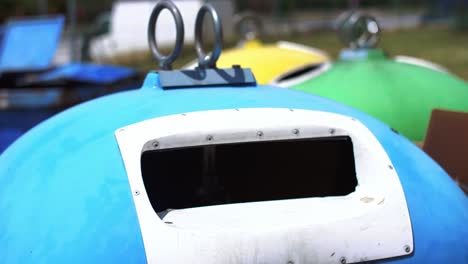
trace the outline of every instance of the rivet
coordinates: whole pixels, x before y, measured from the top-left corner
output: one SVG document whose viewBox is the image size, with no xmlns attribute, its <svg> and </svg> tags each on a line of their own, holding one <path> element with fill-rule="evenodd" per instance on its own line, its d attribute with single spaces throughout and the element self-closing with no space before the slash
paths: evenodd
<svg viewBox="0 0 468 264">
<path fill-rule="evenodd" d="M 126 130 L 122 128 L 123 129 L 119 129 L 119 132 L 122 132 Z"/>
<path fill-rule="evenodd" d="M 333 135 L 334 133 L 335 135 L 336 130 L 334 128 L 330 128 L 329 131 L 329 133 Z"/>
<path fill-rule="evenodd" d="M 393 170 L 393 166 L 392 165 L 388 165 L 389 169 L 392 170 Z"/>
<path fill-rule="evenodd" d="M 240 111 L 240 110 L 236 108 L 235 111 Z"/>
<path fill-rule="evenodd" d="M 208 135 L 206 138 L 207 141 L 212 141 L 213 140 L 213 136 L 212 135 Z"/>
<path fill-rule="evenodd" d="M 187 115 L 184 113 L 180 115 L 185 116 Z"/>
<path fill-rule="evenodd" d="M 346 264 L 346 258 L 345 257 L 341 257 L 340 259 L 340 263 L 342 264 Z"/>
<path fill-rule="evenodd" d="M 287 264 L 294 264 L 294 262 L 292 261 L 288 261 Z"/>
<path fill-rule="evenodd" d="M 135 196 L 139 196 L 140 195 L 140 191 L 139 190 L 135 190 L 134 193 Z"/>
<path fill-rule="evenodd" d="M 289 109 L 289 111 L 293 112 L 295 110 L 293 109 Z"/>
<path fill-rule="evenodd" d="M 263 136 L 263 132 L 262 131 L 258 131 L 257 134 L 257 136 L 262 137 Z"/>
<path fill-rule="evenodd" d="M 409 245 L 405 245 L 404 248 L 405 252 L 408 253 L 412 250 L 411 249 Z"/>
<path fill-rule="evenodd" d="M 158 141 L 154 141 L 152 144 L 153 147 L 155 148 L 159 147 L 159 142 Z"/>
<path fill-rule="evenodd" d="M 356 119 L 355 118 L 351 118 L 352 121 L 356 121 Z"/>
<path fill-rule="evenodd" d="M 293 134 L 298 135 L 300 131 L 298 130 L 300 129 L 293 129 L 292 132 Z"/>
</svg>

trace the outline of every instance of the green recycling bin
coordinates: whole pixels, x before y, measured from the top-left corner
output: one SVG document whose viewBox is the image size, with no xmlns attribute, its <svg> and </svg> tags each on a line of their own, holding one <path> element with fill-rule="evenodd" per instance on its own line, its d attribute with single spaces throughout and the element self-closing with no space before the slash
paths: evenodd
<svg viewBox="0 0 468 264">
<path fill-rule="evenodd" d="M 341 27 L 341 36 L 349 41 L 350 48 L 342 51 L 339 60 L 323 68 L 284 79 L 277 84 L 293 89 L 315 94 L 346 104 L 369 114 L 386 123 L 413 141 L 423 141 L 432 110 L 436 108 L 466 112 L 468 108 L 468 84 L 463 80 L 430 63 L 425 63 L 421 60 L 400 60 L 389 58 L 382 50 L 375 48 L 380 30 L 375 20 L 367 16 L 359 15 L 355 20 L 350 22 L 354 27 L 354 31 Z M 356 27 L 362 29 L 363 23 L 366 28 L 356 35 Z"/>
</svg>

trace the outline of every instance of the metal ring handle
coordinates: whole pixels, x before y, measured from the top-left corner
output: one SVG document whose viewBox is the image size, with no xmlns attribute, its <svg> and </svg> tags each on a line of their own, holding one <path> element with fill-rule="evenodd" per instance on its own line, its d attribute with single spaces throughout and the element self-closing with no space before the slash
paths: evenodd
<svg viewBox="0 0 468 264">
<path fill-rule="evenodd" d="M 375 47 L 378 42 L 380 35 L 381 31 L 377 21 L 374 17 L 357 12 L 350 12 L 341 15 L 338 19 L 338 32 L 339 36 L 343 42 L 351 48 L 371 48 Z"/>
<path fill-rule="evenodd" d="M 264 32 L 263 24 L 259 17 L 255 13 L 248 11 L 242 13 L 236 14 L 233 18 L 234 29 L 235 33 L 245 40 L 249 40 L 254 39 L 260 36 Z"/>
<path fill-rule="evenodd" d="M 340 14 L 335 20 L 335 29 L 337 33 L 339 38 L 345 45 L 349 44 L 350 35 L 351 21 L 350 23 L 351 18 L 355 13 L 354 9 L 353 11 L 347 11 Z"/>
<path fill-rule="evenodd" d="M 204 4 L 200 9 L 196 17 L 195 28 L 195 45 L 196 51 L 198 55 L 198 62 L 200 68 L 216 68 L 216 63 L 221 53 L 222 49 L 222 42 L 223 36 L 221 19 L 215 9 L 211 4 Z M 214 28 L 215 38 L 215 46 L 213 52 L 209 55 L 206 54 L 203 49 L 203 39 L 202 35 L 203 31 L 203 20 L 206 13 L 209 13 L 211 16 Z"/>
<path fill-rule="evenodd" d="M 184 31 L 183 20 L 179 10 L 171 1 L 163 0 L 157 3 L 152 12 L 150 18 L 148 28 L 148 38 L 149 46 L 153 56 L 159 63 L 160 68 L 164 70 L 171 70 L 173 61 L 174 62 L 181 52 L 184 40 Z M 176 27 L 176 35 L 175 46 L 172 52 L 168 55 L 163 55 L 159 50 L 157 46 L 155 30 L 158 17 L 163 9 L 168 9 L 173 16 Z"/>
<path fill-rule="evenodd" d="M 377 21 L 374 17 L 367 15 L 363 15 L 360 20 L 355 23 L 360 23 L 362 24 L 357 26 L 362 28 L 362 30 L 361 34 L 357 40 L 357 47 L 362 48 L 374 48 L 377 44 L 379 40 L 381 31 L 379 25 Z"/>
</svg>

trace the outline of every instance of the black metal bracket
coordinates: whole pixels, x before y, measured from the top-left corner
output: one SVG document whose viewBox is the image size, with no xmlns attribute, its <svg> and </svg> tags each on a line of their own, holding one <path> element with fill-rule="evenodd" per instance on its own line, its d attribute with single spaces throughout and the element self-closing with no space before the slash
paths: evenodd
<svg viewBox="0 0 468 264">
<path fill-rule="evenodd" d="M 202 68 L 198 67 L 193 70 L 183 70 L 163 71 L 159 71 L 160 86 L 164 89 L 191 88 L 214 87 L 237 87 L 256 86 L 256 80 L 252 72 L 249 68 L 242 68 L 236 65 L 231 68 L 226 69 L 210 68 Z"/>
</svg>

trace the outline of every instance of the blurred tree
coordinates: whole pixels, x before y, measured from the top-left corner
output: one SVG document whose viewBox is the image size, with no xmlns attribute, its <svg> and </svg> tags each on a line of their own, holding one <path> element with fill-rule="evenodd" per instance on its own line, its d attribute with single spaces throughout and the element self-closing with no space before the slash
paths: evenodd
<svg viewBox="0 0 468 264">
<path fill-rule="evenodd" d="M 456 20 L 455 18 L 456 24 L 456 28 L 461 31 L 468 31 L 468 0 L 459 0 L 457 1 L 456 10 Z"/>
<path fill-rule="evenodd" d="M 1 0 L 2 2 L 0 10 L 0 21 L 3 22 L 9 17 L 12 16 L 24 16 L 28 15 L 33 14 L 37 11 L 37 5 L 36 0 Z"/>
<path fill-rule="evenodd" d="M 49 14 L 67 14 L 67 1 L 61 0 L 1 0 L 0 17 L 0 23 L 4 22 L 9 18 L 40 15 L 44 13 Z M 97 16 L 103 12 L 110 10 L 114 1 L 115 0 L 77 0 L 77 22 L 87 24 L 91 21 L 95 20 Z M 45 5 L 47 10 L 41 10 Z"/>
<path fill-rule="evenodd" d="M 37 0 L 38 6 L 38 8 L 39 14 L 43 15 L 47 15 L 48 13 L 48 0 Z"/>
</svg>

